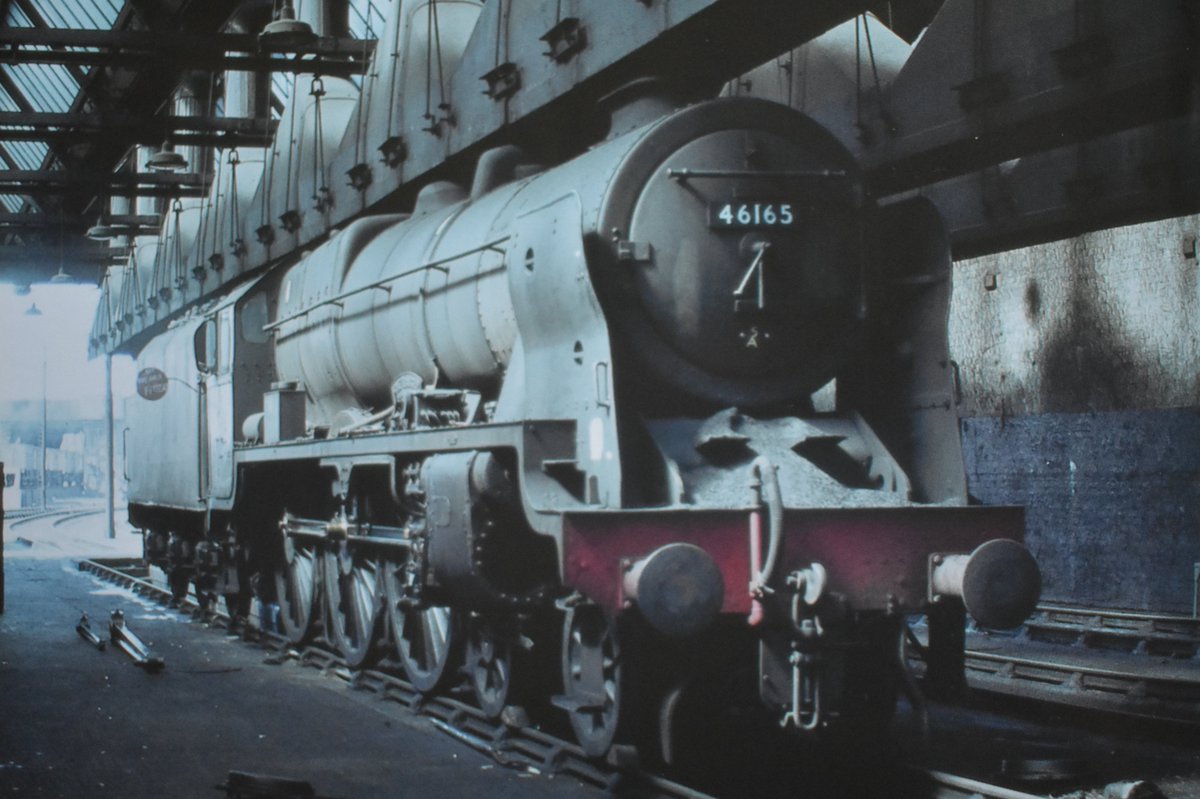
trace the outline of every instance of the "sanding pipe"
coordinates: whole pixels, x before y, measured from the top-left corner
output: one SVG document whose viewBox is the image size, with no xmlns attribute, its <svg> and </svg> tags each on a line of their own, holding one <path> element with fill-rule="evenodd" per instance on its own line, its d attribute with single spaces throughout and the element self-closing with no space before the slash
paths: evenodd
<svg viewBox="0 0 1200 799">
<path fill-rule="evenodd" d="M 106 649 L 106 642 L 98 636 L 91 628 L 89 618 L 86 613 L 83 613 L 80 620 L 76 626 L 76 630 L 79 636 L 102 652 Z"/>
<path fill-rule="evenodd" d="M 165 661 L 160 657 L 153 654 L 143 641 L 131 630 L 126 625 L 123 612 L 119 610 L 113 610 L 111 617 L 109 628 L 111 642 L 132 658 L 137 666 L 149 673 L 159 672 L 165 665 Z"/>
</svg>

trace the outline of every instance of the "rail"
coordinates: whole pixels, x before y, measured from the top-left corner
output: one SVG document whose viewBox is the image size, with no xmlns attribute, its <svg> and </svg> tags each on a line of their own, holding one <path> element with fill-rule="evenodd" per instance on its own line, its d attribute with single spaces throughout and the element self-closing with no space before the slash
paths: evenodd
<svg viewBox="0 0 1200 799">
<path fill-rule="evenodd" d="M 1025 629 L 1034 640 L 1069 643 L 1102 649 L 1123 649 L 1130 652 L 1158 656 L 1191 657 L 1197 655 L 1200 648 L 1200 619 L 1192 615 L 1155 613 L 1046 604 L 1039 606 L 1034 616 L 1026 622 Z"/>
<path fill-rule="evenodd" d="M 968 632 L 964 663 L 968 684 L 974 690 L 1040 702 L 1051 703 L 1124 716 L 1200 725 L 1200 627 L 1191 616 L 1120 611 L 1042 604 L 1017 635 Z M 919 647 L 908 649 L 911 662 L 918 669 L 924 666 Z M 919 625 L 913 632 L 919 644 L 924 638 Z"/>
<path fill-rule="evenodd" d="M 966 656 L 967 681 L 973 689 L 1036 701 L 1055 703 L 1129 716 L 1178 722 L 1193 725 L 1200 724 L 1200 668 L 1188 669 L 1186 664 L 1176 674 L 1154 674 L 1138 668 L 1116 668 L 1041 658 L 982 652 L 968 649 Z"/>
<path fill-rule="evenodd" d="M 51 518 L 60 517 L 54 523 L 54 527 L 73 519 L 104 512 L 102 508 L 66 507 L 50 509 L 39 508 L 31 509 L 19 509 L 5 512 L 5 523 L 12 528 Z"/>
</svg>

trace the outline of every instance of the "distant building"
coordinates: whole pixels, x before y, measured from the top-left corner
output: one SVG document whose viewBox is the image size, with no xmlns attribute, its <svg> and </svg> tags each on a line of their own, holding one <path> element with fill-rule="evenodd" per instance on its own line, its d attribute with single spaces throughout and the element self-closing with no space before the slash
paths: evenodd
<svg viewBox="0 0 1200 799">
<path fill-rule="evenodd" d="M 3 507 L 9 510 L 23 507 L 22 498 L 22 494 L 21 471 L 10 471 L 8 465 L 4 464 L 3 487 Z"/>
<path fill-rule="evenodd" d="M 105 465 L 106 432 L 104 419 L 87 418 L 95 414 L 92 406 L 70 401 L 52 401 L 47 405 L 46 454 L 46 494 L 48 503 L 82 499 L 98 499 L 104 496 L 107 473 Z M 5 463 L 4 508 L 36 507 L 40 503 L 42 414 L 41 402 L 0 403 L 0 462 Z M 118 498 L 124 495 L 124 485 L 118 452 L 115 472 Z"/>
</svg>

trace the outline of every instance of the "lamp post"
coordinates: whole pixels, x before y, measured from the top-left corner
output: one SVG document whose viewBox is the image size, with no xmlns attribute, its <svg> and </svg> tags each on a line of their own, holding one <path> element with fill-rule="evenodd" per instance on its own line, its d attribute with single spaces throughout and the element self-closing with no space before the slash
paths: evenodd
<svg viewBox="0 0 1200 799">
<path fill-rule="evenodd" d="M 106 530 L 108 539 L 115 539 L 115 479 L 114 456 L 114 423 L 112 381 L 112 353 L 105 353 L 105 390 L 106 456 Z"/>
<path fill-rule="evenodd" d="M 47 509 L 47 418 L 48 414 L 47 389 L 47 360 L 44 342 L 43 338 L 42 360 L 41 358 L 42 396 L 40 470 L 39 484 L 40 488 L 40 508 Z M 26 316 L 35 317 L 43 316 L 34 302 L 29 309 L 25 312 Z"/>
</svg>

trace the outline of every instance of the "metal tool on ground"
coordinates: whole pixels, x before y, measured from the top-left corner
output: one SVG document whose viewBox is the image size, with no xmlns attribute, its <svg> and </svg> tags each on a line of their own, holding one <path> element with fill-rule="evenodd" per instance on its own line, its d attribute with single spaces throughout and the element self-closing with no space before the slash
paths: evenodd
<svg viewBox="0 0 1200 799">
<path fill-rule="evenodd" d="M 76 626 L 76 630 L 80 637 L 101 651 L 106 650 L 106 642 L 97 635 L 91 628 L 89 617 L 84 612 Z"/>
<path fill-rule="evenodd" d="M 136 664 L 148 673 L 154 673 L 160 671 L 165 665 L 163 658 L 152 653 L 143 641 L 131 630 L 126 625 L 123 612 L 115 609 L 112 613 L 109 628 L 112 643 L 132 658 Z"/>
</svg>

